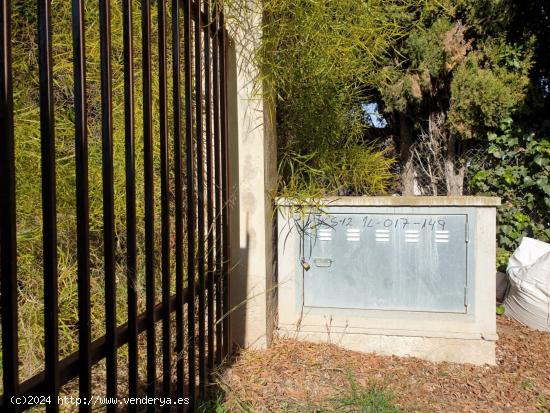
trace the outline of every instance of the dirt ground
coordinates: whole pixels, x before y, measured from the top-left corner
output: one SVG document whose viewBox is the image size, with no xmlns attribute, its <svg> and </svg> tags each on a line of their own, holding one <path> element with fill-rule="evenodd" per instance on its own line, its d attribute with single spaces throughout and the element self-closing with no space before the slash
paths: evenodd
<svg viewBox="0 0 550 413">
<path fill-rule="evenodd" d="M 222 378 L 226 388 L 226 406 L 232 406 L 231 411 L 243 411 L 242 405 L 247 405 L 255 412 L 304 411 L 336 411 L 329 401 L 351 387 L 350 383 L 367 388 L 375 384 L 390 390 L 397 405 L 406 411 L 417 412 L 550 412 L 550 334 L 532 330 L 504 317 L 498 318 L 497 366 L 478 366 L 447 363 L 434 363 L 412 358 L 378 356 L 344 350 L 330 344 L 315 344 L 290 340 L 279 340 L 267 351 L 244 351 Z"/>
</svg>

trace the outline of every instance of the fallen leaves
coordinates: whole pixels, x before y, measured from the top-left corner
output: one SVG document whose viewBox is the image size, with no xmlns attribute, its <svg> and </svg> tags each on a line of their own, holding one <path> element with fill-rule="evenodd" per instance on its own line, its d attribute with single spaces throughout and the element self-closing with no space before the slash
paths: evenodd
<svg viewBox="0 0 550 413">
<path fill-rule="evenodd" d="M 317 409 L 334 410 L 333 402 L 336 397 L 349 390 L 351 381 L 364 388 L 374 382 L 391 390 L 398 404 L 408 411 L 429 412 L 550 412 L 550 334 L 531 330 L 511 320 L 499 316 L 498 323 L 497 366 L 479 366 L 429 362 L 415 358 L 389 357 L 354 352 L 342 349 L 330 344 L 316 344 L 291 340 L 279 340 L 270 348 L 264 351 L 244 350 L 222 377 L 228 389 L 226 393 L 227 405 L 240 413 L 239 403 L 245 403 L 256 412 L 309 411 L 313 412 Z"/>
</svg>

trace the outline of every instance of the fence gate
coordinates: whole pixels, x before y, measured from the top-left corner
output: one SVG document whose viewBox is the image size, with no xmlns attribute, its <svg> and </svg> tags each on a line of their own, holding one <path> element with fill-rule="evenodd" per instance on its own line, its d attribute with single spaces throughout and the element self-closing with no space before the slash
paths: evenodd
<svg viewBox="0 0 550 413">
<path fill-rule="evenodd" d="M 229 351 L 228 273 L 228 179 L 226 95 L 226 47 L 228 40 L 223 14 L 216 3 L 207 1 L 172 0 L 168 8 L 166 0 L 133 2 L 102 0 L 62 0 L 62 7 L 71 8 L 70 37 L 72 89 L 72 156 L 68 158 L 74 171 L 74 245 L 77 315 L 74 325 L 77 350 L 61 358 L 59 296 L 65 286 L 59 283 L 59 186 L 60 174 L 56 145 L 60 131 L 55 124 L 57 112 L 64 109 L 55 97 L 55 54 L 52 50 L 52 37 L 56 32 L 51 0 L 32 1 L 35 16 L 30 19 L 36 38 L 38 65 L 36 88 L 38 150 L 36 154 L 41 199 L 36 199 L 41 238 L 39 263 L 35 276 L 43 278 L 43 309 L 43 333 L 35 339 L 43 348 L 42 369 L 31 377 L 21 379 L 20 337 L 22 294 L 28 286 L 21 282 L 18 221 L 18 141 L 28 138 L 17 133 L 18 113 L 14 108 L 14 64 L 18 58 L 12 48 L 16 13 L 11 0 L 2 0 L 0 11 L 0 249 L 3 394 L 0 401 L 0 411 L 22 411 L 34 406 L 49 412 L 77 409 L 59 406 L 58 397 L 69 395 L 80 398 L 79 411 L 91 411 L 101 405 L 109 411 L 155 411 L 161 404 L 148 402 L 144 397 L 171 397 L 170 405 L 164 401 L 162 411 L 194 411 L 197 401 L 207 397 L 214 370 Z M 101 180 L 91 181 L 91 116 L 88 50 L 95 45 L 86 44 L 91 8 L 97 12 L 96 28 L 100 37 L 97 137 Z M 91 189 L 100 185 L 101 224 L 98 237 L 90 237 Z M 91 307 L 102 307 L 101 336 L 94 339 Z M 123 175 L 123 212 L 115 206 L 116 182 Z M 93 276 L 104 285 L 100 302 L 90 294 Z M 122 123 L 115 123 L 113 101 L 121 95 Z M 122 135 L 121 162 L 116 162 L 116 134 Z M 115 6 L 123 30 L 112 31 Z M 120 35 L 121 53 L 113 54 L 115 37 Z M 98 266 L 90 250 L 101 244 Z M 121 77 L 113 77 L 113 64 L 121 66 Z M 91 375 L 98 366 L 104 369 L 101 376 Z"/>
</svg>

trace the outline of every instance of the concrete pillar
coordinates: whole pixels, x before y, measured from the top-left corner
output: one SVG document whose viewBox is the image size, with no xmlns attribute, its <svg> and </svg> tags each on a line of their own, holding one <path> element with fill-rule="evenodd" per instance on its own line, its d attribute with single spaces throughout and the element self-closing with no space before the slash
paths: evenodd
<svg viewBox="0 0 550 413">
<path fill-rule="evenodd" d="M 276 187 L 276 144 L 272 113 L 258 82 L 258 69 L 253 63 L 253 54 L 260 40 L 261 14 L 249 9 L 245 13 L 235 17 L 235 25 L 228 17 L 231 40 L 228 59 L 228 121 L 230 168 L 230 178 L 231 270 L 230 274 L 231 326 L 232 344 L 242 347 L 264 348 L 270 343 L 273 323 L 272 311 L 277 307 L 272 305 L 274 269 L 273 194 Z"/>
</svg>

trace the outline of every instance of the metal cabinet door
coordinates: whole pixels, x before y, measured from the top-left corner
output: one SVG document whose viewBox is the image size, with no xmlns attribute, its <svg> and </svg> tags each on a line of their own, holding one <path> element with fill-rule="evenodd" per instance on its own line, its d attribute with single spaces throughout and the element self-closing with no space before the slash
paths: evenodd
<svg viewBox="0 0 550 413">
<path fill-rule="evenodd" d="M 311 266 L 310 270 L 304 272 L 303 286 L 304 290 L 304 305 L 310 307 L 330 307 L 341 308 L 447 312 L 464 313 L 466 309 L 467 263 L 467 215 L 332 214 L 328 216 L 316 216 L 316 223 L 304 235 L 304 258 Z"/>
</svg>

